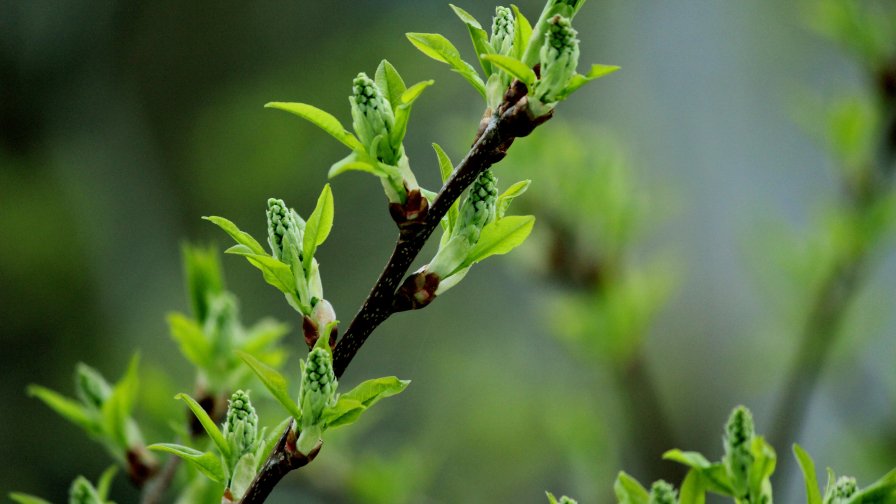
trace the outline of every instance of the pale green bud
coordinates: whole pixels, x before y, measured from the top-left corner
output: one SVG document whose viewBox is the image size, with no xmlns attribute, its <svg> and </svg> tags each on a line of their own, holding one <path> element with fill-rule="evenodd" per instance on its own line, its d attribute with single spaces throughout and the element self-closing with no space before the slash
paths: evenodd
<svg viewBox="0 0 896 504">
<path fill-rule="evenodd" d="M 575 500 L 564 495 L 559 499 L 558 504 L 579 504 Z"/>
<path fill-rule="evenodd" d="M 331 405 L 335 397 L 337 383 L 333 368 L 332 355 L 328 347 L 328 338 L 320 338 L 308 356 L 304 369 L 301 387 L 300 405 L 302 412 L 302 428 L 317 424 L 325 407 Z"/>
<path fill-rule="evenodd" d="M 393 129 L 395 120 L 391 105 L 374 81 L 362 72 L 353 81 L 353 93 L 350 98 L 353 127 L 362 144 L 370 148 L 375 138 L 381 136 L 376 152 L 377 157 L 383 162 L 390 165 L 396 165 L 401 155 L 400 146 L 392 146 L 390 142 L 390 135 Z"/>
<path fill-rule="evenodd" d="M 82 476 L 78 476 L 73 482 L 69 491 L 69 504 L 103 504 L 103 501 L 94 487 L 87 479 Z"/>
<path fill-rule="evenodd" d="M 111 394 L 111 387 L 101 374 L 93 368 L 83 363 L 79 363 L 76 368 L 76 393 L 83 403 L 97 409 L 101 408 Z"/>
<path fill-rule="evenodd" d="M 506 7 L 498 6 L 493 20 L 490 44 L 496 53 L 503 55 L 509 55 L 513 47 L 514 38 L 515 20 L 512 10 Z"/>
<path fill-rule="evenodd" d="M 752 442 L 755 434 L 755 429 L 753 419 L 749 410 L 741 405 L 733 410 L 725 427 L 724 448 L 725 453 L 723 461 L 735 492 L 735 497 L 745 497 L 749 489 L 749 470 L 754 460 L 751 449 Z"/>
<path fill-rule="evenodd" d="M 842 476 L 838 478 L 833 486 L 829 488 L 824 497 L 823 504 L 845 504 L 858 490 L 857 481 L 852 477 Z"/>
<path fill-rule="evenodd" d="M 496 183 L 497 179 L 491 170 L 485 170 L 472 185 L 460 210 L 459 233 L 466 233 L 471 243 L 478 241 L 479 233 L 484 226 L 495 219 L 495 206 L 498 194 Z"/>
<path fill-rule="evenodd" d="M 267 203 L 268 240 L 273 256 L 279 260 L 289 263 L 285 244 L 290 244 L 296 248 L 296 252 L 300 254 L 305 223 L 298 215 L 287 206 L 282 199 L 270 198 Z"/>
<path fill-rule="evenodd" d="M 228 441 L 234 451 L 234 458 L 238 458 L 245 454 L 254 452 L 258 431 L 258 416 L 250 401 L 248 392 L 237 390 L 230 398 L 223 428 L 223 434 Z"/>
<path fill-rule="evenodd" d="M 649 504 L 677 504 L 678 500 L 677 497 L 677 493 L 673 486 L 664 480 L 655 481 L 650 489 Z"/>
<path fill-rule="evenodd" d="M 540 53 L 540 79 L 536 82 L 534 96 L 543 103 L 552 103 L 558 101 L 571 78 L 575 75 L 579 57 L 579 42 L 576 37 L 577 33 L 571 26 L 569 19 L 558 15 L 548 20 L 545 37 Z"/>
</svg>

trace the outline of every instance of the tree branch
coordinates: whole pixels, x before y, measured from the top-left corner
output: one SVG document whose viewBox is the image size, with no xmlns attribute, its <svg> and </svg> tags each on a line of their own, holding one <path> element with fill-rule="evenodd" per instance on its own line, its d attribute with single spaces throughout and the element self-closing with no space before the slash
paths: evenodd
<svg viewBox="0 0 896 504">
<path fill-rule="evenodd" d="M 526 136 L 541 124 L 551 118 L 551 113 L 536 117 L 529 110 L 525 86 L 516 81 L 510 87 L 496 113 L 487 111 L 479 132 L 470 150 L 445 183 L 418 225 L 406 226 L 400 233 L 389 261 L 334 350 L 334 370 L 337 378 L 342 376 L 350 362 L 373 331 L 395 311 L 393 304 L 399 284 L 434 230 L 451 206 L 480 174 L 504 157 L 508 148 L 516 138 Z M 320 445 L 307 457 L 296 452 L 294 441 L 289 444 L 288 439 L 295 436 L 290 425 L 241 500 L 241 504 L 257 504 L 263 502 L 282 478 L 289 472 L 310 462 L 318 452 Z"/>
</svg>

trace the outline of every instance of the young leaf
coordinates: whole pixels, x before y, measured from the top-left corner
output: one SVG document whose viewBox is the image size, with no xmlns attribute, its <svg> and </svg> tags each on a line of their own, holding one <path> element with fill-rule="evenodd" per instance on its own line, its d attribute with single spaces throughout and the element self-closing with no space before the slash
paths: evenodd
<svg viewBox="0 0 896 504">
<path fill-rule="evenodd" d="M 380 63 L 375 74 L 375 80 L 377 87 L 379 87 L 384 96 L 389 102 L 393 111 L 397 108 L 400 103 L 400 98 L 407 88 L 403 80 L 393 65 L 384 59 Z"/>
<path fill-rule="evenodd" d="M 431 58 L 449 65 L 464 78 L 485 98 L 486 96 L 484 83 L 474 68 L 462 59 L 455 46 L 443 36 L 439 34 L 415 33 L 407 33 L 406 35 L 410 42 L 422 52 Z"/>
<path fill-rule="evenodd" d="M 123 378 L 114 386 L 111 394 L 102 407 L 102 414 L 105 430 L 114 441 L 122 448 L 128 448 L 130 443 L 128 436 L 128 425 L 135 401 L 138 387 L 138 379 L 137 370 L 139 362 L 139 354 L 135 354 L 132 358 Z"/>
<path fill-rule="evenodd" d="M 488 35 L 479 22 L 470 14 L 466 11 L 450 3 L 449 5 L 455 13 L 467 27 L 475 50 L 477 55 L 494 53 L 494 51 L 490 44 Z M 485 75 L 490 75 L 492 72 L 490 63 L 480 57 L 479 60 Z"/>
<path fill-rule="evenodd" d="M 470 252 L 460 268 L 479 262 L 490 256 L 505 254 L 521 244 L 531 233 L 535 220 L 535 216 L 509 216 L 502 219 L 493 221 L 486 225 L 481 231 L 479 240 Z"/>
<path fill-rule="evenodd" d="M 712 465 L 700 452 L 687 452 L 677 449 L 672 449 L 664 453 L 662 457 L 663 459 L 677 462 L 695 469 L 704 469 L 708 468 Z"/>
<path fill-rule="evenodd" d="M 171 336 L 178 344 L 182 354 L 195 366 L 202 369 L 207 369 L 212 366 L 211 357 L 212 352 L 211 345 L 201 327 L 193 320 L 179 313 L 172 313 L 168 315 L 167 319 Z"/>
<path fill-rule="evenodd" d="M 892 504 L 896 503 L 896 468 L 878 480 L 854 495 L 848 500 L 848 504 Z"/>
<path fill-rule="evenodd" d="M 9 498 L 14 501 L 20 504 L 53 504 L 48 501 L 32 495 L 17 492 L 13 492 L 9 494 Z"/>
<path fill-rule="evenodd" d="M 358 154 L 353 152 L 353 153 L 332 165 L 328 172 L 328 178 L 332 178 L 342 173 L 349 171 L 363 171 L 379 177 L 383 177 L 388 176 L 379 168 L 378 163 L 374 164 L 367 161 L 360 160 Z"/>
<path fill-rule="evenodd" d="M 807 504 L 822 504 L 822 497 L 819 488 L 814 462 L 809 454 L 798 444 L 794 443 L 792 449 L 802 472 L 804 479 L 807 497 Z"/>
<path fill-rule="evenodd" d="M 519 60 L 510 56 L 494 54 L 486 54 L 480 56 L 484 59 L 492 63 L 499 68 L 525 84 L 531 89 L 535 82 L 536 78 L 534 71 Z"/>
<path fill-rule="evenodd" d="M 409 384 L 410 380 L 400 380 L 395 376 L 367 380 L 358 385 L 347 393 L 341 395 L 342 399 L 358 400 L 364 407 L 370 407 L 381 399 L 395 395 L 403 391 Z"/>
<path fill-rule="evenodd" d="M 27 389 L 28 396 L 36 397 L 61 416 L 66 419 L 93 434 L 98 434 L 97 424 L 84 406 L 78 402 L 61 395 L 54 391 L 38 385 L 29 385 Z"/>
<path fill-rule="evenodd" d="M 293 294 L 296 290 L 296 283 L 294 275 L 288 264 L 266 254 L 257 254 L 253 253 L 247 248 L 238 244 L 226 250 L 225 253 L 239 255 L 244 257 L 254 266 L 262 271 L 265 281 L 285 294 Z"/>
<path fill-rule="evenodd" d="M 225 458 L 229 458 L 231 453 L 230 446 L 214 421 L 209 416 L 203 407 L 190 396 L 184 393 L 180 393 L 175 396 L 175 399 L 182 400 L 186 402 L 188 406 L 218 449 Z"/>
<path fill-rule="evenodd" d="M 118 466 L 110 466 L 101 474 L 96 487 L 97 493 L 102 500 L 107 500 L 110 492 L 112 481 L 118 470 Z"/>
<path fill-rule="evenodd" d="M 242 231 L 232 222 L 225 218 L 216 216 L 204 216 L 203 219 L 212 222 L 223 230 L 233 238 L 237 243 L 247 246 L 254 254 L 265 254 L 264 248 L 250 235 Z"/>
<path fill-rule="evenodd" d="M 515 183 L 508 188 L 505 192 L 498 196 L 496 203 L 496 213 L 497 219 L 503 218 L 512 200 L 526 192 L 532 180 L 524 180 Z"/>
<path fill-rule="evenodd" d="M 324 243 L 332 228 L 334 213 L 334 206 L 332 192 L 329 184 L 326 183 L 318 199 L 315 209 L 307 220 L 303 238 L 303 269 L 305 273 L 305 278 L 310 280 L 311 266 L 312 260 L 317 247 Z"/>
<path fill-rule="evenodd" d="M 228 478 L 224 467 L 219 456 L 211 452 L 201 452 L 193 448 L 171 443 L 159 443 L 148 446 L 149 449 L 171 453 L 189 462 L 201 472 L 213 481 L 224 486 Z"/>
<path fill-rule="evenodd" d="M 296 401 L 290 397 L 286 380 L 280 373 L 260 361 L 248 353 L 237 351 L 237 355 L 250 367 L 260 380 L 271 393 L 298 422 L 301 418 L 301 411 L 298 407 Z"/>
<path fill-rule="evenodd" d="M 453 173 L 454 169 L 452 162 L 442 148 L 437 144 L 433 142 L 432 146 L 437 155 L 443 185 Z M 454 228 L 458 219 L 459 213 L 459 198 L 451 206 L 446 214 L 448 226 L 447 233 L 449 234 Z"/>
<path fill-rule="evenodd" d="M 300 103 L 276 102 L 270 102 L 265 105 L 265 108 L 272 108 L 282 110 L 293 114 L 305 119 L 323 130 L 354 151 L 359 152 L 364 152 L 364 147 L 355 135 L 345 129 L 337 118 L 326 112 L 308 104 Z"/>
<path fill-rule="evenodd" d="M 429 80 L 417 83 L 407 90 L 400 96 L 398 104 L 395 107 L 395 124 L 389 139 L 393 144 L 398 144 L 405 138 L 412 104 L 426 88 L 433 84 L 434 80 Z"/>
<path fill-rule="evenodd" d="M 283 338 L 289 332 L 289 325 L 269 319 L 264 319 L 255 324 L 249 331 L 244 341 L 241 346 L 241 350 L 252 355 L 256 355 Z"/>
<path fill-rule="evenodd" d="M 511 8 L 514 14 L 515 19 L 514 30 L 514 41 L 513 50 L 511 55 L 516 58 L 522 60 L 525 51 L 531 37 L 532 31 L 531 25 L 516 5 L 511 5 Z"/>
<path fill-rule="evenodd" d="M 356 421 L 367 408 L 359 401 L 340 397 L 335 405 L 324 409 L 321 417 L 324 424 L 330 429 L 350 424 Z"/>
<path fill-rule="evenodd" d="M 585 75 L 579 74 L 575 74 L 569 81 L 561 96 L 564 99 L 588 82 L 613 73 L 619 70 L 620 66 L 594 64 L 589 72 Z"/>
<path fill-rule="evenodd" d="M 702 476 L 698 470 L 692 469 L 687 474 L 681 485 L 679 499 L 679 504 L 705 504 L 706 496 L 706 492 L 702 485 Z"/>
<path fill-rule="evenodd" d="M 619 504 L 648 504 L 649 498 L 649 493 L 639 482 L 624 472 L 620 471 L 614 484 L 614 490 Z"/>
</svg>

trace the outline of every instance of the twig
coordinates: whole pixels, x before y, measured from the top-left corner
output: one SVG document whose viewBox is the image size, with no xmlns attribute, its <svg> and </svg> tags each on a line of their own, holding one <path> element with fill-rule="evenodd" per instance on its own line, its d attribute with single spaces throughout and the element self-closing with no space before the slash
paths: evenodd
<svg viewBox="0 0 896 504">
<path fill-rule="evenodd" d="M 550 118 L 551 114 L 536 117 L 530 112 L 524 86 L 516 80 L 505 95 L 504 101 L 494 114 L 488 111 L 475 141 L 469 151 L 440 190 L 419 226 L 407 226 L 400 234 L 388 263 L 334 350 L 334 370 L 337 377 L 341 377 L 348 365 L 374 329 L 395 312 L 393 304 L 398 286 L 429 237 L 451 206 L 480 174 L 504 157 L 508 148 L 516 138 L 526 136 L 538 126 Z M 257 504 L 264 501 L 279 481 L 289 472 L 310 462 L 320 446 L 307 458 L 295 451 L 294 440 L 291 447 L 288 439 L 295 436 L 291 425 L 285 432 L 240 502 L 244 504 Z"/>
</svg>

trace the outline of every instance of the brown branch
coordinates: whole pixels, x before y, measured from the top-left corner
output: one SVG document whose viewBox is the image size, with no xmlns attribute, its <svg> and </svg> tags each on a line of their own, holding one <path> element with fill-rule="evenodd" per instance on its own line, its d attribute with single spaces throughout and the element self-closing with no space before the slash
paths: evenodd
<svg viewBox="0 0 896 504">
<path fill-rule="evenodd" d="M 504 101 L 494 114 L 487 111 L 471 149 L 454 170 L 426 212 L 421 213 L 422 221 L 417 225 L 403 225 L 389 261 L 334 350 L 334 370 L 337 377 L 341 377 L 348 365 L 374 329 L 396 311 L 394 301 L 399 284 L 434 230 L 451 206 L 480 174 L 503 158 L 515 138 L 526 136 L 551 117 L 551 113 L 536 117 L 529 110 L 525 86 L 515 80 L 505 95 Z M 307 458 L 295 450 L 295 433 L 290 425 L 241 500 L 242 504 L 257 504 L 263 502 L 282 478 L 289 472 L 309 463 L 317 453 L 319 445 Z"/>
</svg>

